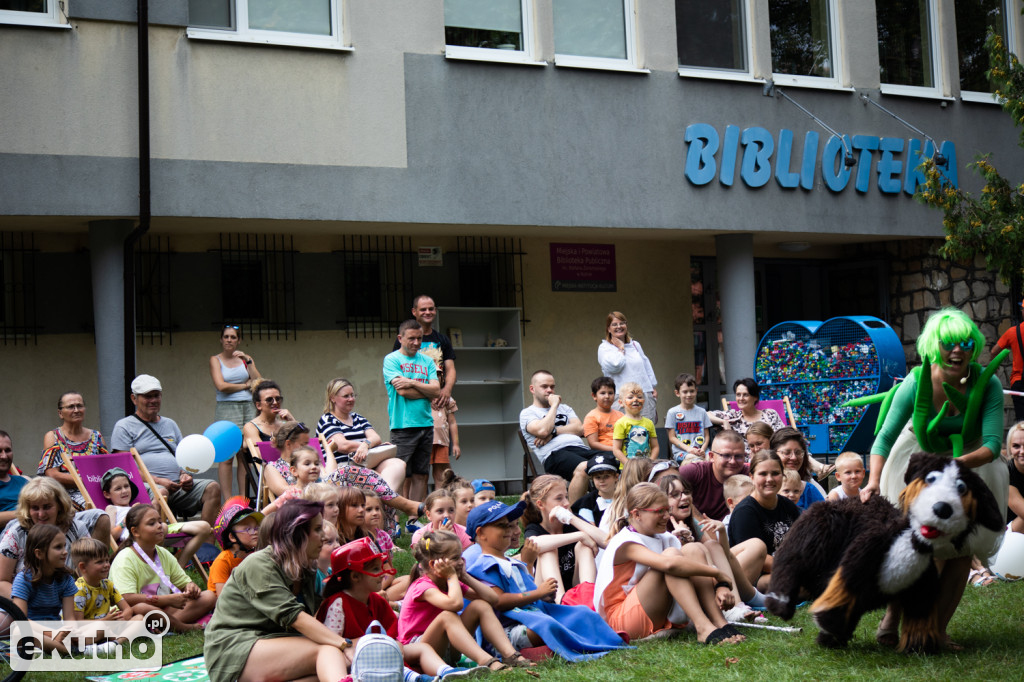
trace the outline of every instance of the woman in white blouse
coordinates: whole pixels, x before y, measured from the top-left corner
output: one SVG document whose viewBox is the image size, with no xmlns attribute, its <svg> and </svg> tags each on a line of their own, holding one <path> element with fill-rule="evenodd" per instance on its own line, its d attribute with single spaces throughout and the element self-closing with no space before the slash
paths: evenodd
<svg viewBox="0 0 1024 682">
<path fill-rule="evenodd" d="M 639 343 L 629 335 L 626 317 L 622 312 L 614 311 L 608 314 L 606 321 L 606 338 L 600 342 L 598 353 L 598 359 L 603 375 L 612 378 L 618 387 L 627 382 L 636 382 L 643 388 L 645 399 L 642 415 L 650 419 L 657 424 L 657 380 L 650 362 Z M 613 406 L 614 410 L 623 411 L 618 399 Z"/>
</svg>

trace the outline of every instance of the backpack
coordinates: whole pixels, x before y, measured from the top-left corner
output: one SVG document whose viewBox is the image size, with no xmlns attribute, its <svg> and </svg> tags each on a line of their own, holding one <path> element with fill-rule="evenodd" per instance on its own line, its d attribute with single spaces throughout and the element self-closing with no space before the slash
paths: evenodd
<svg viewBox="0 0 1024 682">
<path fill-rule="evenodd" d="M 379 621 L 374 620 L 367 629 L 364 637 L 360 638 L 354 652 L 350 675 L 357 682 L 403 682 L 404 672 L 404 665 L 402 653 L 397 641 L 387 635 L 385 630 Z"/>
</svg>

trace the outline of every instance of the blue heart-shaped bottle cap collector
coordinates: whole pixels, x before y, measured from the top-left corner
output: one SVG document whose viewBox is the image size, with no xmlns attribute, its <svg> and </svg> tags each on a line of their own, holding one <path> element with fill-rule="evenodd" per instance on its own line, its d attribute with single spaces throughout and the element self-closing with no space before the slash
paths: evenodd
<svg viewBox="0 0 1024 682">
<path fill-rule="evenodd" d="M 762 338 L 756 355 L 754 376 L 761 388 L 761 400 L 778 400 L 788 395 L 798 427 L 808 436 L 811 451 L 816 454 L 838 453 L 848 449 L 865 455 L 871 446 L 878 405 L 859 407 L 841 407 L 847 400 L 888 390 L 897 378 L 906 375 L 906 360 L 900 339 L 886 322 L 872 316 L 844 316 L 830 319 L 823 323 L 816 321 L 790 321 L 775 325 Z"/>
</svg>

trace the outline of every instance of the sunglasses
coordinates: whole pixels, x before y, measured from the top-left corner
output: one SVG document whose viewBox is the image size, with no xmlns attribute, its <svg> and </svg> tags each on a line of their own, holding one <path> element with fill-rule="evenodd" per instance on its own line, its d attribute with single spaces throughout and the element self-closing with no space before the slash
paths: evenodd
<svg viewBox="0 0 1024 682">
<path fill-rule="evenodd" d="M 943 341 L 941 344 L 942 348 L 947 351 L 952 351 L 957 345 L 964 351 L 972 351 L 975 346 L 975 341 L 971 338 L 961 340 L 952 342 L 947 342 Z"/>
<path fill-rule="evenodd" d="M 224 326 L 223 324 L 223 329 L 231 329 L 238 330 L 241 328 L 237 325 L 235 325 L 225 324 Z"/>
<path fill-rule="evenodd" d="M 271 404 L 283 404 L 284 396 L 269 396 L 271 397 L 262 398 L 262 401 Z"/>
</svg>

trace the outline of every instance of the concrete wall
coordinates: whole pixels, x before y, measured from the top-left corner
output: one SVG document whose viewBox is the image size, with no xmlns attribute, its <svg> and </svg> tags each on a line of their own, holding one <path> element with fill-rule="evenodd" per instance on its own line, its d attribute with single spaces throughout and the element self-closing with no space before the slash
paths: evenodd
<svg viewBox="0 0 1024 682">
<path fill-rule="evenodd" d="M 526 318 L 530 319 L 523 342 L 524 375 L 542 366 L 555 371 L 564 399 L 582 415 L 593 407 L 589 392 L 590 381 L 600 374 L 596 353 L 607 312 L 620 309 L 629 316 L 631 329 L 651 358 L 666 399 L 671 401 L 673 376 L 684 369 L 692 371 L 692 341 L 689 299 L 689 253 L 683 241 L 620 241 L 591 236 L 586 241 L 616 244 L 618 291 L 614 293 L 552 293 L 548 239 L 524 240 L 524 294 Z M 326 382 L 339 375 L 349 378 L 358 389 L 357 408 L 385 437 L 388 431 L 386 396 L 380 374 L 382 357 L 391 350 L 392 339 L 354 339 L 338 329 L 300 330 L 296 341 L 243 340 L 243 348 L 254 357 L 262 375 L 280 383 L 292 414 L 312 427 L 322 412 Z M 96 351 L 91 334 L 43 334 L 33 346 L 0 346 L 0 359 L 8 392 L 0 427 L 13 435 L 18 466 L 35 471 L 44 433 L 57 425 L 56 400 L 66 390 L 82 391 L 87 407 L 86 424 L 99 429 L 101 421 L 97 396 Z M 138 344 L 138 372 L 156 375 L 164 385 L 163 413 L 175 419 L 185 434 L 201 432 L 214 420 L 214 391 L 209 374 L 208 358 L 219 351 L 216 331 L 174 333 L 172 345 Z M 315 301 L 320 293 L 307 279 L 296 297 Z M 102 423 L 111 423 L 122 415 L 102 416 Z M 28 389 L 15 397 L 14 386 Z M 445 242 L 427 237 L 424 242 Z M 524 391 L 524 404 L 531 399 Z"/>
</svg>

